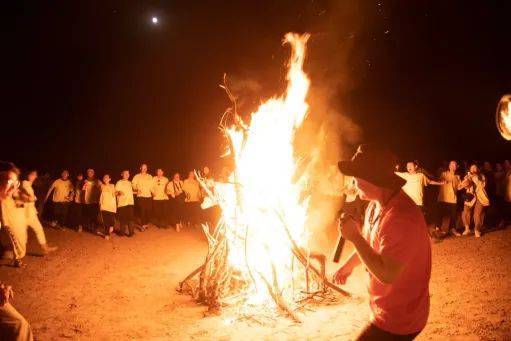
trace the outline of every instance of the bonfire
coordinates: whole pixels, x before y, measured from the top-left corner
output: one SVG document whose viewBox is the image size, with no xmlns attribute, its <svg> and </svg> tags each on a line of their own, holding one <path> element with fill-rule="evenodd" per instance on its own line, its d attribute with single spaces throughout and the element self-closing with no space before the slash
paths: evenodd
<svg viewBox="0 0 511 341">
<path fill-rule="evenodd" d="M 226 154 L 233 159 L 235 167 L 227 183 L 216 182 L 212 188 L 201 181 L 208 196 L 205 201 L 218 204 L 222 213 L 218 224 L 213 227 L 202 225 L 208 242 L 208 251 L 204 262 L 180 283 L 178 290 L 188 292 L 199 302 L 208 306 L 208 313 L 219 314 L 223 306 L 235 302 L 251 305 L 268 306 L 268 302 L 296 321 L 302 320 L 296 310 L 300 302 L 319 296 L 338 294 L 349 297 L 349 293 L 331 283 L 325 276 L 325 255 L 311 252 L 308 246 L 309 236 L 306 225 L 309 202 L 307 187 L 309 177 L 306 167 L 298 166 L 302 160 L 294 151 L 295 134 L 307 117 L 309 108 L 306 99 L 310 82 L 303 70 L 308 34 L 287 33 L 283 43 L 291 47 L 291 54 L 287 68 L 287 88 L 284 94 L 270 99 L 260 105 L 257 111 L 249 115 L 249 122 L 244 121 L 238 113 L 235 98 L 229 89 L 225 77 L 223 86 L 233 105 L 222 116 L 220 127 L 227 140 L 228 150 Z"/>
</svg>

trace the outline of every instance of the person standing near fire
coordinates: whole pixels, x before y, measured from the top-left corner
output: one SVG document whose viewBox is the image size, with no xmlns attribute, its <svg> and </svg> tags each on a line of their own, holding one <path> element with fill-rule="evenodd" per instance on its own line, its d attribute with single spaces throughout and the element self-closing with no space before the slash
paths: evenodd
<svg viewBox="0 0 511 341">
<path fill-rule="evenodd" d="M 183 217 L 184 203 L 186 196 L 183 190 L 183 182 L 180 178 L 180 174 L 176 172 L 173 176 L 172 181 L 169 182 L 167 186 L 167 193 L 169 197 L 169 203 L 170 223 L 175 225 L 175 228 L 178 233 L 182 229 Z"/>
<path fill-rule="evenodd" d="M 485 188 L 487 179 L 479 170 L 478 166 L 475 163 L 469 166 L 469 171 L 460 186 L 466 190 L 464 198 L 464 206 L 462 214 L 462 218 L 465 229 L 462 236 L 465 236 L 471 234 L 470 227 L 473 218 L 474 224 L 474 233 L 476 238 L 481 237 L 481 232 L 484 222 L 486 208 L 491 204 Z"/>
<path fill-rule="evenodd" d="M 363 264 L 367 270 L 369 300 L 371 311 L 370 322 L 358 336 L 358 340 L 413 340 L 425 327 L 428 319 L 430 302 L 429 291 L 429 284 L 431 273 L 431 245 L 424 217 L 419 208 L 410 197 L 401 189 L 405 181 L 394 173 L 395 155 L 388 150 L 372 145 L 361 145 L 351 161 L 340 161 L 338 165 L 341 172 L 346 175 L 353 176 L 361 199 L 370 201 L 366 211 L 364 222 L 358 221 L 349 216 L 340 219 L 339 228 L 342 236 L 354 245 L 355 250 L 334 275 L 334 283 L 344 284 L 356 266 Z"/>
<path fill-rule="evenodd" d="M 105 174 L 103 177 L 103 182 L 101 185 L 101 192 L 99 201 L 100 209 L 100 214 L 103 230 L 105 240 L 109 240 L 114 230 L 115 220 L 115 215 L 117 211 L 116 194 L 115 186 L 111 182 L 111 178 L 109 174 Z"/>
<path fill-rule="evenodd" d="M 438 199 L 439 220 L 437 226 L 442 236 L 448 235 L 449 231 L 456 236 L 462 236 L 456 229 L 457 207 L 457 194 L 460 189 L 462 189 L 460 176 L 456 172 L 458 168 L 457 161 L 451 160 L 448 165 L 448 170 L 442 172 L 440 178 L 443 183 L 439 188 Z"/>
<path fill-rule="evenodd" d="M 133 178 L 132 182 L 133 188 L 134 193 L 136 193 L 136 206 L 141 223 L 141 227 L 140 230 L 143 231 L 148 228 L 148 226 L 152 209 L 152 196 L 151 189 L 153 184 L 152 177 L 148 172 L 148 168 L 147 164 L 141 164 L 140 169 L 140 173 L 136 174 Z"/>
<path fill-rule="evenodd" d="M 66 170 L 62 170 L 61 177 L 53 182 L 48 191 L 44 200 L 47 201 L 51 193 L 53 193 L 52 197 L 54 218 L 52 222 L 52 227 L 60 227 L 62 230 L 67 222 L 67 217 L 74 189 L 72 184 L 69 178 L 69 172 Z"/>
<path fill-rule="evenodd" d="M 403 186 L 403 190 L 415 203 L 423 211 L 424 192 L 424 188 L 429 185 L 443 185 L 445 182 L 438 182 L 430 179 L 423 173 L 418 171 L 418 166 L 417 162 L 413 161 L 408 161 L 406 167 L 408 172 L 395 172 L 395 174 L 402 178 L 406 181 L 405 185 Z"/>
<path fill-rule="evenodd" d="M 200 218 L 200 205 L 202 197 L 202 193 L 199 182 L 196 179 L 194 171 L 190 171 L 188 174 L 188 178 L 184 180 L 183 185 L 183 190 L 185 194 L 185 214 L 189 225 L 193 225 L 198 223 Z"/>
<path fill-rule="evenodd" d="M 11 243 L 13 255 L 13 267 L 23 267 L 24 264 L 22 260 L 26 254 L 27 234 L 27 230 L 28 226 L 26 213 L 23 202 L 19 200 L 19 182 L 18 178 L 19 170 L 12 164 L 1 164 L 3 170 L 0 174 L 0 187 L 2 190 L 0 193 L 0 227 L 6 231 Z"/>
<path fill-rule="evenodd" d="M 90 168 L 86 170 L 87 178 L 84 182 L 82 190 L 84 191 L 84 203 L 83 208 L 84 224 L 87 229 L 92 232 L 97 232 L 98 217 L 99 211 L 99 199 L 101 192 L 101 183 L 95 176 L 95 170 Z"/>
<path fill-rule="evenodd" d="M 168 224 L 168 216 L 167 212 L 168 206 L 168 202 L 169 198 L 166 192 L 167 186 L 169 182 L 168 178 L 164 176 L 164 171 L 159 167 L 156 172 L 156 176 L 152 178 L 153 182 L 151 190 L 153 201 L 153 215 L 154 223 L 157 227 L 162 228 L 166 228 Z"/>
<path fill-rule="evenodd" d="M 115 188 L 117 197 L 118 217 L 119 215 L 120 228 L 119 235 L 126 235 L 126 227 L 128 228 L 128 232 L 127 236 L 131 238 L 134 234 L 134 201 L 132 184 L 130 180 L 129 181 L 130 174 L 128 170 L 124 170 L 121 174 L 121 179 L 116 183 Z"/>
<path fill-rule="evenodd" d="M 43 227 L 39 219 L 37 210 L 36 205 L 37 198 L 35 194 L 34 190 L 32 186 L 33 182 L 37 179 L 37 172 L 36 170 L 28 172 L 27 179 L 22 181 L 20 193 L 20 197 L 24 202 L 24 207 L 26 212 L 27 224 L 30 228 L 31 227 L 35 234 L 38 242 L 42 249 L 44 254 L 58 250 L 57 247 L 52 247 L 48 245 Z"/>
</svg>

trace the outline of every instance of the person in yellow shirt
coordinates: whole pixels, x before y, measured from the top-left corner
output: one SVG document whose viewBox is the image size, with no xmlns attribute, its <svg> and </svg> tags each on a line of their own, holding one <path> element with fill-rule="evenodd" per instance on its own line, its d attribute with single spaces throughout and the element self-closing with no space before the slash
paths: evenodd
<svg viewBox="0 0 511 341">
<path fill-rule="evenodd" d="M 104 232 L 104 236 L 105 240 L 109 240 L 114 230 L 115 220 L 115 216 L 117 209 L 116 197 L 116 193 L 115 186 L 109 182 L 112 180 L 109 174 L 105 174 L 103 177 L 103 182 L 101 185 L 101 192 L 99 201 L 101 221 L 103 226 Z"/>
<path fill-rule="evenodd" d="M 137 197 L 136 202 L 137 209 L 138 213 L 141 223 L 141 232 L 148 228 L 148 226 L 150 219 L 152 207 L 152 198 L 151 189 L 153 184 L 152 177 L 148 172 L 148 168 L 147 164 L 142 164 L 140 168 L 140 173 L 136 174 L 132 180 L 133 190 Z"/>
<path fill-rule="evenodd" d="M 185 193 L 185 205 L 186 219 L 189 225 L 199 224 L 200 219 L 200 215 L 201 211 L 200 205 L 202 198 L 202 193 L 200 185 L 195 176 L 194 170 L 188 173 L 188 177 L 183 183 L 183 190 Z"/>
<path fill-rule="evenodd" d="M 14 294 L 12 287 L 4 284 L 0 282 L 0 335 L 2 340 L 31 341 L 33 340 L 33 334 L 30 325 L 27 321 L 14 307 L 10 302 Z"/>
<path fill-rule="evenodd" d="M 116 183 L 115 187 L 117 199 L 117 205 L 118 215 L 120 223 L 120 228 L 119 235 L 126 235 L 126 227 L 128 227 L 128 232 L 127 236 L 131 238 L 134 234 L 134 201 L 132 185 L 131 181 L 129 180 L 130 174 L 128 170 L 123 170 L 121 174 L 121 179 Z"/>
<path fill-rule="evenodd" d="M 160 228 L 166 228 L 168 224 L 168 213 L 167 215 L 168 207 L 168 202 L 169 198 L 166 192 L 167 185 L 169 182 L 168 178 L 164 176 L 164 171 L 159 167 L 156 172 L 156 176 L 152 180 L 153 182 L 151 190 L 153 201 L 153 219 L 156 226 Z"/>
<path fill-rule="evenodd" d="M 57 226 L 62 230 L 67 222 L 67 216 L 69 208 L 73 195 L 73 186 L 69 178 L 69 173 L 67 170 L 63 170 L 60 178 L 54 181 L 50 187 L 44 200 L 47 201 L 51 193 L 53 193 L 52 197 L 54 220 L 51 225 L 55 227 Z"/>
<path fill-rule="evenodd" d="M 174 173 L 172 180 L 168 183 L 166 192 L 169 197 L 170 224 L 175 226 L 177 233 L 181 230 L 184 217 L 183 214 L 184 208 L 185 194 L 183 190 L 183 181 L 181 181 L 179 173 Z"/>
<path fill-rule="evenodd" d="M 32 228 L 40 245 L 42 249 L 44 254 L 57 250 L 57 247 L 52 247 L 48 246 L 44 230 L 42 225 L 39 219 L 37 210 L 35 204 L 37 200 L 34 190 L 32 186 L 33 182 L 37 179 L 37 171 L 33 170 L 28 173 L 27 179 L 22 181 L 20 192 L 20 196 L 23 201 L 27 219 L 27 225 Z"/>
<path fill-rule="evenodd" d="M 27 219 L 25 210 L 22 203 L 16 199 L 19 194 L 19 182 L 18 177 L 19 171 L 13 164 L 1 165 L 8 168 L 0 173 L 0 227 L 6 231 L 11 242 L 13 253 L 13 267 L 24 267 L 22 260 L 26 254 L 27 232 Z"/>
<path fill-rule="evenodd" d="M 95 232 L 97 228 L 98 223 L 99 205 L 99 199 L 101 192 L 101 182 L 96 179 L 94 169 L 87 169 L 87 179 L 84 181 L 82 189 L 83 191 L 83 222 L 85 227 L 90 231 Z"/>
</svg>

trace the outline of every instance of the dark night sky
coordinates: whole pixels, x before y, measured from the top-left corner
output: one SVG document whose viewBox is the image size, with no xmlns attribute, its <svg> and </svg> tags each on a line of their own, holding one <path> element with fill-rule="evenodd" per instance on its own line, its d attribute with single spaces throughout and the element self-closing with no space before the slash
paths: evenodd
<svg viewBox="0 0 511 341">
<path fill-rule="evenodd" d="M 332 104 L 361 127 L 364 141 L 383 142 L 393 147 L 402 158 L 416 158 L 432 165 L 444 158 L 511 158 L 511 145 L 499 136 L 494 123 L 495 107 L 500 96 L 511 91 L 511 55 L 508 47 L 511 30 L 510 7 L 506 2 L 478 2 L 478 6 L 465 1 L 340 1 L 287 0 L 265 1 L 18 1 L 3 7 L 2 14 L 7 36 L 3 43 L 3 98 L 2 115 L 8 148 L 2 148 L 1 159 L 12 160 L 21 166 L 49 169 L 67 167 L 77 171 L 89 166 L 116 172 L 125 166 L 134 169 L 142 159 L 171 171 L 213 163 L 221 152 L 222 139 L 217 128 L 219 117 L 229 103 L 218 85 L 224 72 L 236 79 L 255 79 L 263 89 L 245 99 L 247 110 L 260 100 L 279 91 L 283 83 L 283 67 L 289 51 L 280 45 L 283 34 L 289 31 L 312 32 L 308 65 L 314 88 L 316 71 L 328 75 L 329 79 L 349 79 L 349 86 L 341 83 Z M 160 26 L 150 25 L 151 15 L 159 16 Z M 322 39 L 336 31 L 336 41 Z M 346 14 L 346 8 L 354 6 L 356 14 Z M 340 66 L 339 51 L 345 57 Z"/>
</svg>

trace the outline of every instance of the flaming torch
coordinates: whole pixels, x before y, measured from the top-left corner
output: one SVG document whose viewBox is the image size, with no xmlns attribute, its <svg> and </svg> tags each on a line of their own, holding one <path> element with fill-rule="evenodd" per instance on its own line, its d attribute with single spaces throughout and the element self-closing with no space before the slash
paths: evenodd
<svg viewBox="0 0 511 341">
<path fill-rule="evenodd" d="M 511 95 L 508 94 L 503 96 L 499 102 L 497 108 L 496 117 L 496 121 L 497 127 L 500 133 L 505 140 L 511 141 Z"/>
<path fill-rule="evenodd" d="M 216 183 L 212 191 L 203 186 L 211 200 L 217 202 L 222 212 L 221 218 L 216 227 L 202 226 L 208 240 L 209 249 L 204 263 L 180 283 L 178 290 L 190 292 L 198 301 L 207 305 L 210 313 L 217 313 L 235 297 L 245 305 L 262 307 L 275 306 L 296 321 L 301 321 L 295 309 L 296 302 L 333 292 L 348 296 L 349 294 L 326 279 L 324 255 L 310 252 L 307 246 L 308 234 L 306 223 L 309 199 L 307 194 L 308 174 L 297 165 L 304 160 L 295 154 L 294 141 L 295 133 L 301 126 L 308 114 L 309 107 L 306 101 L 310 80 L 303 70 L 308 34 L 287 33 L 283 42 L 292 48 L 287 71 L 287 89 L 281 96 L 272 98 L 261 104 L 255 113 L 251 113 L 249 122 L 245 122 L 237 112 L 236 99 L 229 90 L 225 77 L 223 86 L 233 105 L 223 115 L 220 127 L 226 138 L 228 149 L 227 155 L 233 159 L 235 166 L 228 183 Z M 198 283 L 194 286 L 193 279 L 198 274 Z"/>
</svg>

